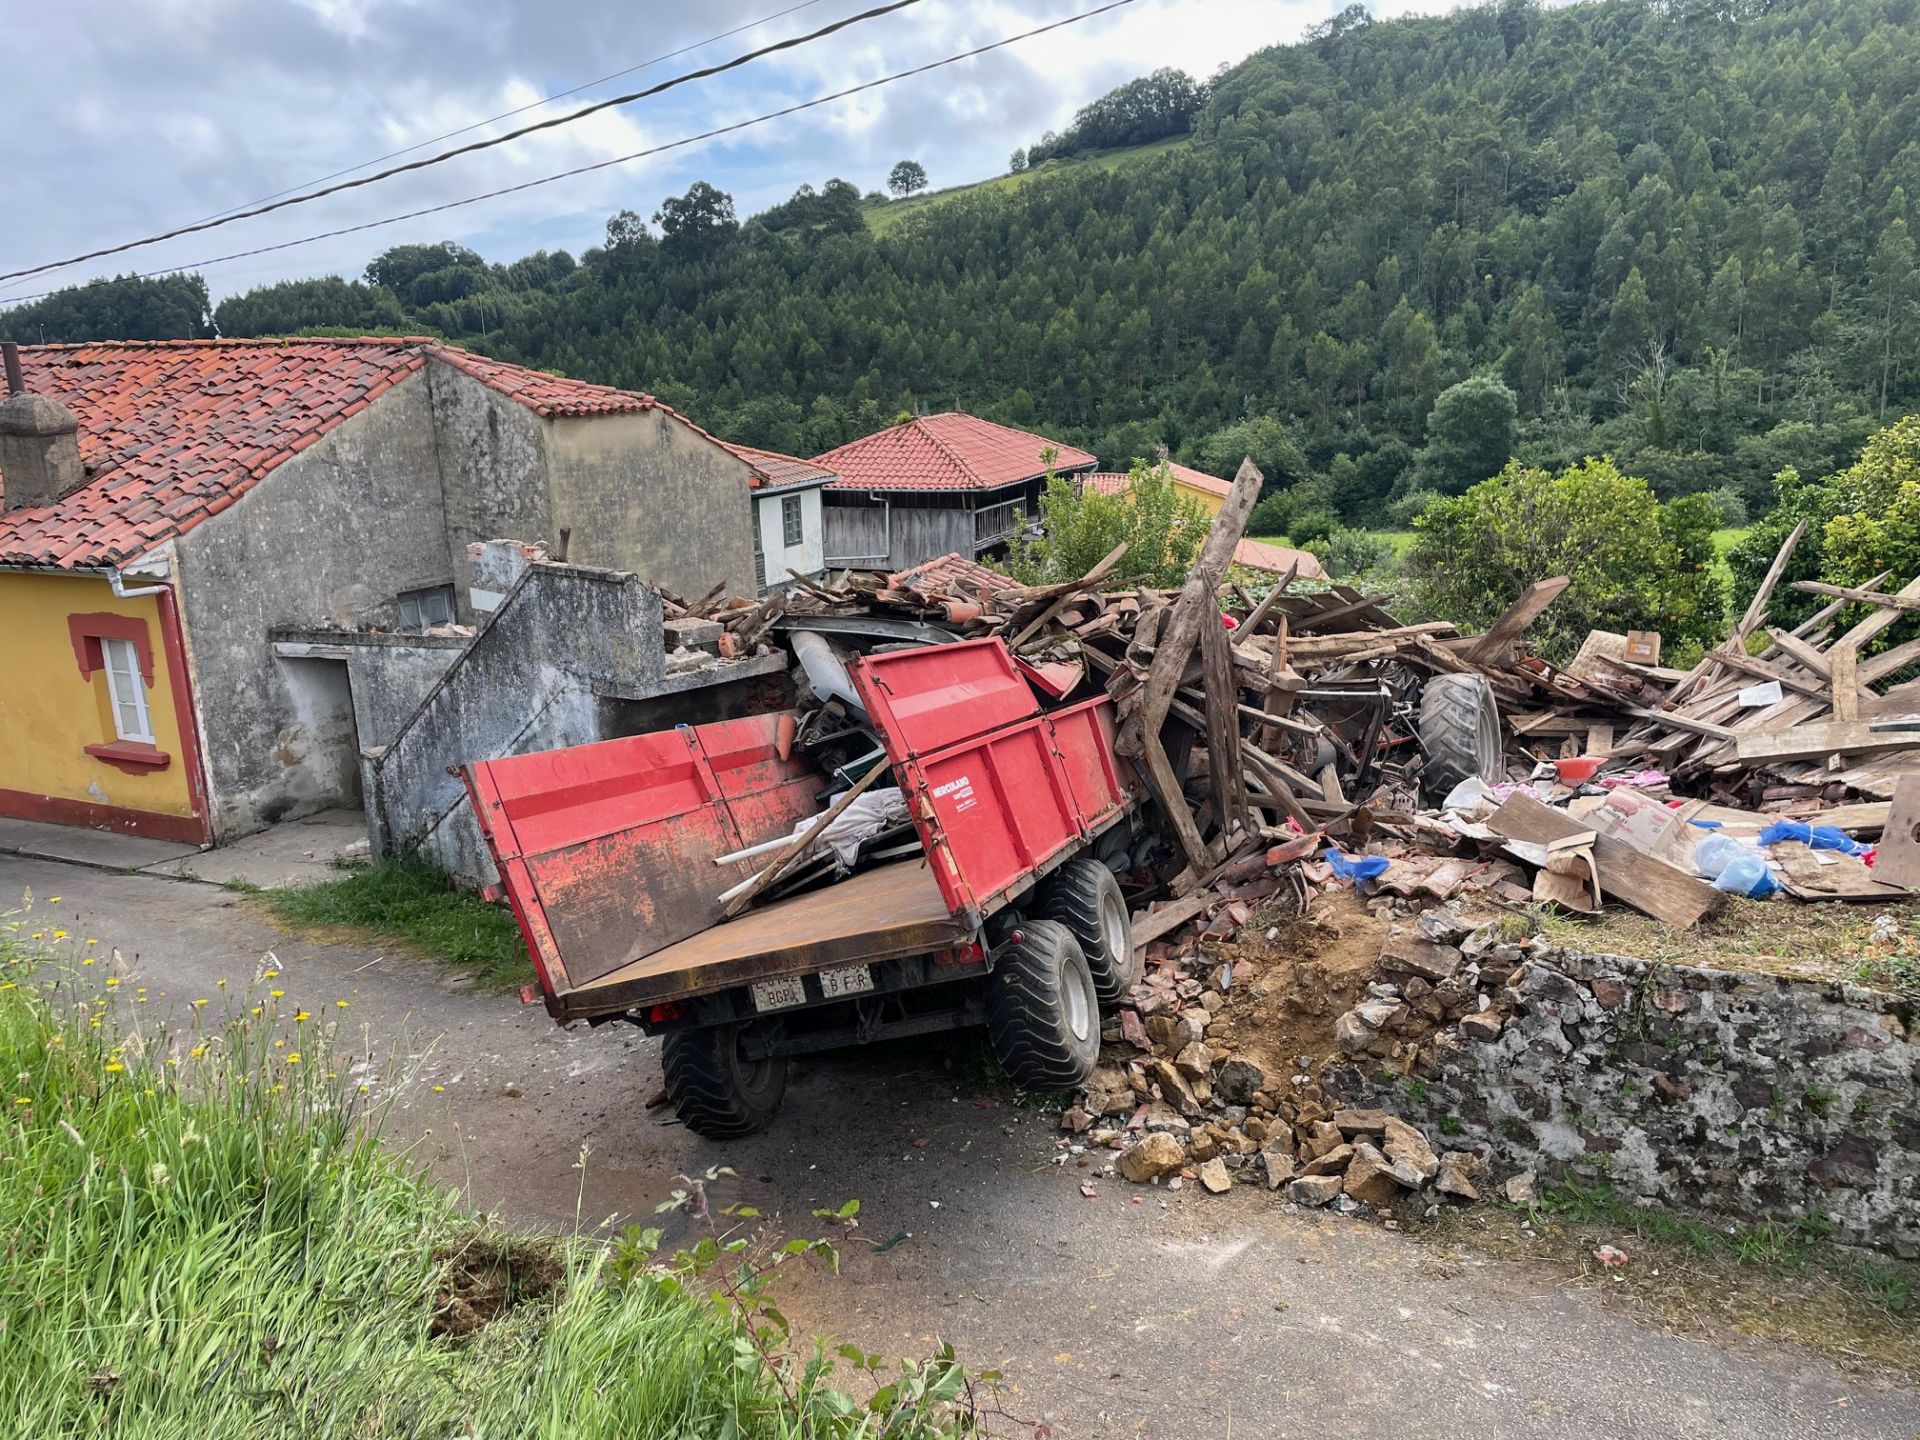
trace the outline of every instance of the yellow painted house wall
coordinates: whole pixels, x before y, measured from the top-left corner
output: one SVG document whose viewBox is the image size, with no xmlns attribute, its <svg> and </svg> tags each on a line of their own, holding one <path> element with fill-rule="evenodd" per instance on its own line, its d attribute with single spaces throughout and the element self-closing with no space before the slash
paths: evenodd
<svg viewBox="0 0 1920 1440">
<path fill-rule="evenodd" d="M 9 812 L 7 791 L 95 806 L 179 816 L 193 814 L 186 747 L 182 744 L 157 597 L 115 598 L 105 578 L 0 571 L 0 814 Z M 83 679 L 70 634 L 68 616 L 100 612 L 138 618 L 147 624 L 154 674 L 146 695 L 156 747 L 171 757 L 165 768 L 132 775 L 85 752 L 84 746 L 115 740 L 104 670 Z"/>
<path fill-rule="evenodd" d="M 1196 501 L 1208 516 L 1217 516 L 1224 507 L 1225 501 L 1224 497 L 1185 483 L 1177 475 L 1173 477 L 1173 485 L 1178 495 Z"/>
</svg>

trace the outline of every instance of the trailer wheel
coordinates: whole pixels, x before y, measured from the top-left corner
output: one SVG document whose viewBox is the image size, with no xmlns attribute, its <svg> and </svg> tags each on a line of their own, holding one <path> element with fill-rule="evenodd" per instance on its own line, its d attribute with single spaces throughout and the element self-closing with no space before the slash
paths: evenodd
<svg viewBox="0 0 1920 1440">
<path fill-rule="evenodd" d="M 1013 1081 L 1034 1091 L 1067 1091 L 1082 1085 L 1092 1074 L 1101 1044 L 1098 999 L 1088 961 L 1070 931 L 1058 922 L 1043 919 L 1028 921 L 996 957 L 987 1002 L 988 1028 L 994 1050 Z"/>
<path fill-rule="evenodd" d="M 1103 1007 L 1116 1006 L 1140 979 L 1141 969 L 1131 942 L 1129 913 L 1118 883 L 1111 870 L 1096 860 L 1081 858 L 1067 863 L 1050 879 L 1043 892 L 1036 913 L 1043 918 L 1059 922 L 1073 934 L 1087 960 L 1098 999 Z"/>
<path fill-rule="evenodd" d="M 738 1023 L 671 1031 L 663 1039 L 662 1059 L 666 1090 L 683 1122 L 696 1133 L 712 1139 L 738 1138 L 765 1128 L 781 1105 L 787 1087 L 788 1063 L 785 1058 L 747 1060 L 742 1043 L 746 1028 Z"/>
<path fill-rule="evenodd" d="M 1429 679 L 1422 694 L 1418 724 L 1419 745 L 1426 762 L 1421 772 L 1421 785 L 1429 801 L 1438 803 L 1458 784 L 1476 776 L 1491 783 L 1502 779 L 1502 740 L 1497 708 L 1492 689 L 1483 676 L 1446 673 Z"/>
</svg>

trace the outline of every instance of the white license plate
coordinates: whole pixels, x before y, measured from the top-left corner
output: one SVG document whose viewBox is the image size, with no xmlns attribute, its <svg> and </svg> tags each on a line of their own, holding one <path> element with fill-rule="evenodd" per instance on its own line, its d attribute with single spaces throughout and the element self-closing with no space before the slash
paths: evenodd
<svg viewBox="0 0 1920 1440">
<path fill-rule="evenodd" d="M 799 1006 L 807 1002 L 802 980 L 796 978 L 753 982 L 750 988 L 753 1002 L 757 1011 L 766 1012 Z"/>
<path fill-rule="evenodd" d="M 819 972 L 818 976 L 824 997 L 830 998 L 871 991 L 875 988 L 869 965 L 864 964 Z"/>
</svg>

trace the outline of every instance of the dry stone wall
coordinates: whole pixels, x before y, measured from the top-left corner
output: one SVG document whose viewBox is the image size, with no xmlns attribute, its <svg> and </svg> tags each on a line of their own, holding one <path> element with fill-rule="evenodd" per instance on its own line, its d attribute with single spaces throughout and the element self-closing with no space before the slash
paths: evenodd
<svg viewBox="0 0 1920 1440">
<path fill-rule="evenodd" d="M 1328 1090 L 1350 1104 L 1379 1106 L 1421 1126 L 1442 1147 L 1477 1150 L 1497 1172 L 1524 1170 L 1598 1183 L 1668 1203 L 1756 1218 L 1825 1220 L 1837 1240 L 1920 1257 L 1920 1054 L 1912 1002 L 1858 985 L 1650 963 L 1628 957 L 1558 948 L 1538 938 L 1527 945 L 1498 944 L 1462 967 L 1480 1008 L 1434 1010 L 1418 974 L 1376 990 L 1346 1026 L 1348 1056 L 1325 1075 Z"/>
</svg>

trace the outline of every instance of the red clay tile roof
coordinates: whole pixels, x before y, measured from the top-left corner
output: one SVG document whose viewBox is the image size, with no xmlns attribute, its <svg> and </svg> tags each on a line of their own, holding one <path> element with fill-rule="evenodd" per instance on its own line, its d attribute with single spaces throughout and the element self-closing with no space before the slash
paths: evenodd
<svg viewBox="0 0 1920 1440">
<path fill-rule="evenodd" d="M 966 598 L 977 598 L 980 591 L 991 593 L 1013 584 L 1012 578 L 953 551 L 887 577 L 890 587 L 910 586 L 920 590 Z"/>
<path fill-rule="evenodd" d="M 1089 472 L 1082 477 L 1082 487 L 1084 491 L 1113 495 L 1124 493 L 1130 486 L 1132 475 L 1128 472 Z"/>
<path fill-rule="evenodd" d="M 657 404 L 649 396 L 534 372 L 422 339 L 314 339 L 124 342 L 69 346 L 21 346 L 20 356 L 28 390 L 57 398 L 80 419 L 79 443 L 88 481 L 50 506 L 0 512 L 0 565 L 70 568 L 107 566 L 133 559 L 232 504 L 263 476 L 437 357 L 546 417 L 639 412 Z"/>
<path fill-rule="evenodd" d="M 1093 455 L 1039 436 L 960 413 L 948 413 L 916 418 L 817 456 L 814 461 L 839 475 L 827 488 L 849 490 L 991 490 L 1032 479 L 1045 473 L 1041 450 L 1056 449 L 1055 470 L 1061 472 L 1085 469 L 1097 463 Z"/>
<path fill-rule="evenodd" d="M 1309 552 L 1244 538 L 1237 544 L 1233 563 L 1247 568 L 1275 574 L 1284 574 L 1297 564 L 1296 579 L 1324 580 L 1328 578 L 1320 562 Z"/>
<path fill-rule="evenodd" d="M 1231 483 L 1187 466 L 1168 461 L 1171 479 L 1223 499 L 1230 493 Z M 1126 489 L 1130 479 L 1129 472 L 1093 472 L 1084 477 L 1083 487 L 1107 494 L 1118 494 Z"/>
<path fill-rule="evenodd" d="M 449 346 L 430 344 L 431 353 L 501 394 L 515 400 L 545 418 L 574 417 L 642 412 L 658 405 L 653 396 L 553 375 L 496 360 Z"/>
<path fill-rule="evenodd" d="M 764 449 L 718 441 L 726 448 L 747 463 L 754 473 L 751 483 L 753 488 L 774 487 L 829 481 L 835 478 L 835 472 L 814 462 Z"/>
<path fill-rule="evenodd" d="M 73 568 L 108 565 L 133 559 L 230 505 L 265 474 L 427 363 L 418 343 L 311 340 L 272 342 L 145 342 L 20 348 L 27 390 L 56 398 L 80 418 L 79 446 L 89 479 L 50 506 L 0 511 L 0 564 Z"/>
</svg>

